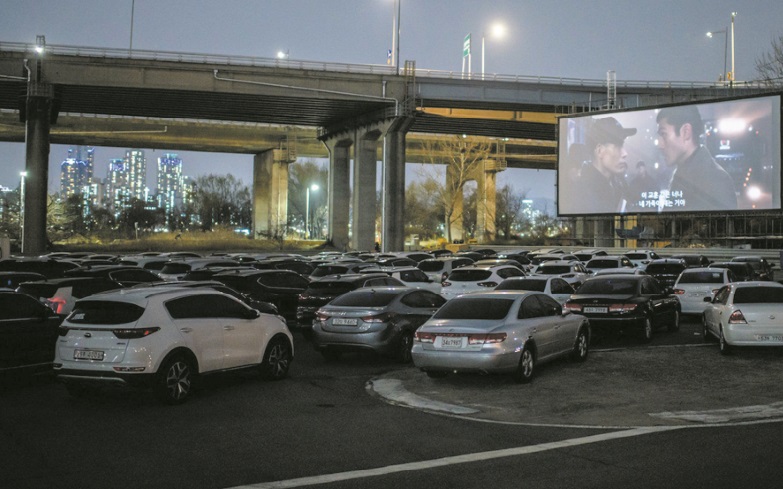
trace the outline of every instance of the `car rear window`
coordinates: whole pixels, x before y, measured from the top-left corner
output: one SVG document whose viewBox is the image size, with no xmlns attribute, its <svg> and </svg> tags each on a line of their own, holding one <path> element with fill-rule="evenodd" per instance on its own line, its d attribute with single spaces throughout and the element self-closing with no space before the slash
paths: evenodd
<svg viewBox="0 0 783 489">
<path fill-rule="evenodd" d="M 348 273 L 348 267 L 340 265 L 332 265 L 328 266 L 318 266 L 312 273 L 312 277 L 319 277 L 336 274 L 343 274 Z"/>
<path fill-rule="evenodd" d="M 742 287 L 735 290 L 734 300 L 734 304 L 749 303 L 783 303 L 783 288 L 775 287 Z"/>
<path fill-rule="evenodd" d="M 333 300 L 330 304 L 338 306 L 359 307 L 382 307 L 388 305 L 400 292 L 395 292 L 391 293 L 374 290 L 363 290 L 348 293 L 340 296 Z"/>
<path fill-rule="evenodd" d="M 423 260 L 417 265 L 419 269 L 425 272 L 437 272 L 443 270 L 444 266 L 444 262 L 440 261 L 431 260 Z"/>
<path fill-rule="evenodd" d="M 88 301 L 78 301 L 74 309 L 67 319 L 69 322 L 77 324 L 93 324 L 110 325 L 131 323 L 136 321 L 140 318 L 144 311 L 143 307 L 137 305 L 124 302 L 108 301 Z"/>
<path fill-rule="evenodd" d="M 488 270 L 482 269 L 459 269 L 454 271 L 449 275 L 448 280 L 453 281 L 475 282 L 485 280 L 491 277 L 492 273 Z"/>
<path fill-rule="evenodd" d="M 24 283 L 19 285 L 18 291 L 32 296 L 38 298 L 42 297 L 49 298 L 53 296 L 59 287 L 57 284 L 49 283 Z"/>
<path fill-rule="evenodd" d="M 541 265 L 536 271 L 536 273 L 548 275 L 563 274 L 569 273 L 571 270 L 569 266 L 545 266 Z"/>
<path fill-rule="evenodd" d="M 629 253 L 625 254 L 626 257 L 632 260 L 641 260 L 648 259 L 648 256 L 644 253 Z"/>
<path fill-rule="evenodd" d="M 636 293 L 638 280 L 620 278 L 600 278 L 586 281 L 577 291 L 577 294 L 583 295 L 586 294 L 599 294 L 612 295 L 621 294 L 623 295 Z"/>
<path fill-rule="evenodd" d="M 498 285 L 494 290 L 522 290 L 544 292 L 546 285 L 546 280 L 520 279 L 522 280 L 505 280 Z"/>
<path fill-rule="evenodd" d="M 588 262 L 587 267 L 590 268 L 618 268 L 618 262 L 619 261 L 615 260 L 593 259 Z"/>
<path fill-rule="evenodd" d="M 689 272 L 685 271 L 680 277 L 678 283 L 683 284 L 721 283 L 724 283 L 723 272 L 708 272 L 704 271 L 696 272 Z"/>
<path fill-rule="evenodd" d="M 496 320 L 505 318 L 513 304 L 515 299 L 495 298 L 482 298 L 458 297 L 447 302 L 439 309 L 433 317 L 435 319 Z"/>
<path fill-rule="evenodd" d="M 685 268 L 683 265 L 677 264 L 649 264 L 645 270 L 648 274 L 680 274 Z"/>
<path fill-rule="evenodd" d="M 186 273 L 191 270 L 191 266 L 185 263 L 168 263 L 162 267 L 160 273 L 165 274 L 182 274 Z"/>
<path fill-rule="evenodd" d="M 310 294 L 319 295 L 319 294 L 334 295 L 343 294 L 357 288 L 354 284 L 343 282 L 339 282 L 325 281 L 327 282 L 311 283 L 306 290 L 306 293 Z"/>
</svg>

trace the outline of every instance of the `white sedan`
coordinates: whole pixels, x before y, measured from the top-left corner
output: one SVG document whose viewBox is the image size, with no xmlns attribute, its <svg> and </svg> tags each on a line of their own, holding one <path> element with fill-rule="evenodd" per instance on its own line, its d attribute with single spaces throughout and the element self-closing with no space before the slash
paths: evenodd
<svg viewBox="0 0 783 489">
<path fill-rule="evenodd" d="M 563 279 L 555 276 L 538 276 L 534 275 L 527 277 L 514 277 L 503 280 L 494 290 L 499 291 L 509 291 L 513 290 L 522 291 L 533 291 L 542 292 L 550 296 L 563 306 L 575 291 L 573 287 Z"/>
<path fill-rule="evenodd" d="M 412 351 L 414 365 L 434 378 L 445 376 L 450 372 L 510 373 L 516 382 L 527 383 L 533 378 L 537 365 L 549 360 L 570 354 L 575 361 L 585 361 L 588 355 L 590 329 L 588 321 L 584 316 L 564 310 L 555 300 L 541 292 L 483 292 L 459 296 L 448 301 L 425 323 L 416 331 Z"/>
<path fill-rule="evenodd" d="M 720 288 L 733 280 L 733 272 L 727 269 L 721 268 L 688 268 L 683 271 L 678 278 L 673 287 L 673 291 L 681 306 L 681 313 L 686 314 L 701 314 L 704 310 L 706 306 L 705 298 L 711 299 Z"/>
<path fill-rule="evenodd" d="M 560 277 L 570 284 L 576 289 L 589 277 L 589 273 L 585 267 L 581 262 L 577 261 L 555 260 L 542 263 L 535 269 L 535 275 L 550 276 Z"/>
<path fill-rule="evenodd" d="M 735 282 L 722 287 L 705 309 L 703 315 L 703 332 L 705 340 L 713 336 L 719 340 L 721 354 L 728 354 L 735 346 L 783 346 L 783 286 L 779 282 Z"/>
</svg>

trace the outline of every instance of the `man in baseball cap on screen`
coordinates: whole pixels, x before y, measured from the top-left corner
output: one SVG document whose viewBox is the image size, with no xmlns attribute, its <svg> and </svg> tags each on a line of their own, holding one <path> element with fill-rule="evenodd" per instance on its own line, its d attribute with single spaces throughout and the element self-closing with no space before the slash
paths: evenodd
<svg viewBox="0 0 783 489">
<path fill-rule="evenodd" d="M 637 128 L 624 128 L 615 117 L 607 117 L 594 120 L 587 132 L 586 143 L 587 150 L 592 156 L 591 163 L 582 168 L 580 182 L 584 205 L 579 207 L 587 214 L 592 213 L 624 213 L 628 191 L 628 185 L 625 179 L 625 175 L 627 168 L 627 153 L 624 147 L 625 138 L 636 134 Z"/>
</svg>

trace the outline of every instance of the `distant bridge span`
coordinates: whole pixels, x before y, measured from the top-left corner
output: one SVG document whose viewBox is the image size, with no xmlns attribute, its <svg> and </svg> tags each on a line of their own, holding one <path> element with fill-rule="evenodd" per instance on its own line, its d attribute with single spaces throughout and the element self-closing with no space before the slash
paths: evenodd
<svg viewBox="0 0 783 489">
<path fill-rule="evenodd" d="M 376 161 L 384 162 L 383 237 L 384 249 L 403 248 L 404 162 L 422 159 L 421 142 L 439 135 L 464 134 L 505 140 L 505 152 L 497 157 L 510 167 L 554 169 L 556 157 L 556 115 L 601 109 L 607 107 L 607 90 L 604 81 L 553 78 L 463 74 L 419 69 L 410 61 L 403 67 L 314 62 L 247 57 L 47 45 L 42 55 L 30 44 L 0 42 L 0 141 L 27 141 L 27 176 L 24 253 L 39 253 L 45 250 L 45 205 L 49 143 L 247 153 L 257 155 L 254 164 L 254 230 L 274 234 L 285 221 L 287 190 L 274 182 L 287 181 L 287 165 L 297 156 L 330 157 L 329 237 L 335 245 L 367 250 L 375 240 L 375 211 L 365 204 L 375 201 Z M 614 107 L 630 107 L 727 96 L 743 89 L 703 83 L 617 82 Z M 353 195 L 352 238 L 348 236 L 349 195 Z M 348 170 L 352 159 L 354 188 L 350 191 Z"/>
</svg>

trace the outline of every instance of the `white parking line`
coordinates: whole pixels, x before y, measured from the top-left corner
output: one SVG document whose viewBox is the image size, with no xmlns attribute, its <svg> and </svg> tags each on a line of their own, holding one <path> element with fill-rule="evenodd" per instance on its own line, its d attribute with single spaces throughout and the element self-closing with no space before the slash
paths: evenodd
<svg viewBox="0 0 783 489">
<path fill-rule="evenodd" d="M 371 469 L 351 471 L 347 472 L 314 476 L 239 486 L 230 489 L 271 489 L 292 488 L 345 481 L 349 480 L 386 475 L 408 471 L 425 470 L 452 465 L 468 463 L 529 454 L 558 449 L 631 437 L 680 429 L 681 427 L 665 426 L 667 427 L 644 427 L 589 436 L 529 446 L 474 453 L 410 463 L 393 465 Z"/>
</svg>

